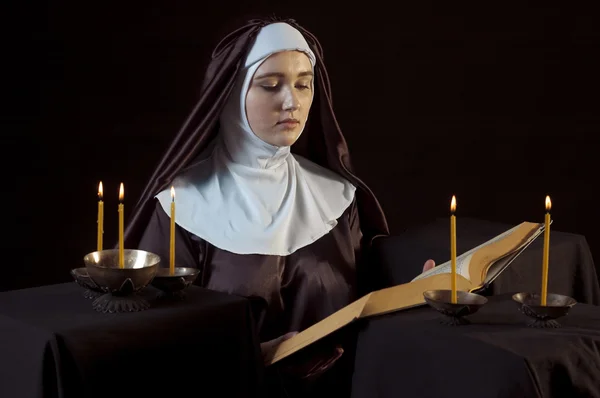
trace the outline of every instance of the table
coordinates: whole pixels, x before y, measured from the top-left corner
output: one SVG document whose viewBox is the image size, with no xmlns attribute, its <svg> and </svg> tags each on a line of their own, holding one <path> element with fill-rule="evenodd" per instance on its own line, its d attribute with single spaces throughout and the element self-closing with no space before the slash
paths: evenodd
<svg viewBox="0 0 600 398">
<path fill-rule="evenodd" d="M 242 298 L 191 286 L 187 292 L 187 301 L 170 304 L 160 304 L 153 300 L 151 309 L 135 313 L 107 314 L 95 312 L 90 305 L 92 301 L 81 296 L 84 289 L 73 282 L 0 293 L 0 396 L 10 398 L 56 397 L 67 398 L 102 397 L 183 396 L 191 391 L 218 391 L 219 396 L 236 397 L 254 397 L 260 394 L 262 363 L 249 302 Z M 150 286 L 146 289 L 148 297 L 155 297 L 155 290 Z"/>
<path fill-rule="evenodd" d="M 577 397 L 600 397 L 600 307 L 587 304 L 576 304 L 567 317 L 559 319 L 564 326 L 559 329 L 534 329 L 526 326 L 527 318 L 521 314 L 509 294 L 489 297 L 489 302 L 478 312 L 470 316 L 472 324 L 464 326 L 449 326 L 439 323 L 437 312 L 428 306 L 407 310 L 372 319 L 362 324 L 357 341 L 355 367 L 352 384 L 352 398 L 392 397 L 447 398 L 470 396 L 480 398 Z"/>
<path fill-rule="evenodd" d="M 411 229 L 397 235 L 375 239 L 370 267 L 376 276 L 373 283 L 376 288 L 386 287 L 408 282 L 421 272 L 425 260 L 432 257 L 438 265 L 450 259 L 449 219 L 439 219 L 432 223 Z M 583 303 L 600 305 L 600 285 L 590 249 L 584 236 L 551 229 L 548 292 L 568 295 Z M 543 235 L 540 235 L 493 283 L 485 295 L 500 294 L 515 291 L 540 291 L 542 267 Z M 459 255 L 513 227 L 513 225 L 470 218 L 460 218 L 457 222 L 457 254 Z"/>
</svg>

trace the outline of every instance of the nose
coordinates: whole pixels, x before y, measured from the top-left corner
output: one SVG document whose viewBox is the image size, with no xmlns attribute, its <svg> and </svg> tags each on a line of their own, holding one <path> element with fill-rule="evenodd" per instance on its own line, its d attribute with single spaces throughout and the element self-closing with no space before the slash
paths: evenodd
<svg viewBox="0 0 600 398">
<path fill-rule="evenodd" d="M 294 89 L 289 88 L 284 90 L 283 97 L 284 95 L 283 101 L 283 105 L 282 103 L 283 110 L 291 112 L 298 110 L 300 106 L 300 102 L 297 94 Z"/>
</svg>

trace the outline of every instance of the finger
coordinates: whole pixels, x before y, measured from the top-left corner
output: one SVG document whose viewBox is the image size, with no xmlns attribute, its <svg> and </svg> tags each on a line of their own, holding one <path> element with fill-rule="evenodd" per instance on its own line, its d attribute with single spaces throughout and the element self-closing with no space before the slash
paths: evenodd
<svg viewBox="0 0 600 398">
<path fill-rule="evenodd" d="M 291 338 L 298 334 L 297 330 L 292 332 L 289 332 L 285 334 L 282 336 L 281 337 L 282 340 L 286 340 Z"/>
<path fill-rule="evenodd" d="M 435 261 L 431 259 L 430 259 L 426 261 L 423 267 L 423 272 L 427 271 L 435 267 Z"/>
</svg>

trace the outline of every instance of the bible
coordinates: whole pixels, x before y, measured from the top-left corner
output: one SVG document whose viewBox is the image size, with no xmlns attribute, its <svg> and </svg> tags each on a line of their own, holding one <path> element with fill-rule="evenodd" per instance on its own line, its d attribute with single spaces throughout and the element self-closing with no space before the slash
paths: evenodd
<svg viewBox="0 0 600 398">
<path fill-rule="evenodd" d="M 451 289 L 451 262 L 449 261 L 419 275 L 409 282 L 369 293 L 287 340 L 282 342 L 270 352 L 265 353 L 265 365 L 269 366 L 283 359 L 355 321 L 366 318 L 389 313 L 419 306 L 426 305 L 423 294 L 424 290 Z M 509 266 L 512 261 L 536 239 L 544 230 L 544 223 L 523 222 L 516 226 L 480 245 L 456 257 L 457 290 L 477 292 L 486 288 Z"/>
</svg>

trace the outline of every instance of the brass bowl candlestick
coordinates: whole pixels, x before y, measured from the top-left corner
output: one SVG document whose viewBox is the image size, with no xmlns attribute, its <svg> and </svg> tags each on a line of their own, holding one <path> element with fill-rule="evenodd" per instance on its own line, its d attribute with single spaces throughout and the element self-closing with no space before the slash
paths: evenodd
<svg viewBox="0 0 600 398">
<path fill-rule="evenodd" d="M 156 254 L 141 250 L 124 249 L 124 268 L 119 268 L 119 249 L 112 249 L 89 253 L 84 258 L 85 265 L 91 279 L 100 287 L 104 294 L 93 301 L 92 306 L 96 311 L 113 313 L 141 311 L 149 308 L 149 303 L 137 293 L 149 284 L 156 275 L 161 258 Z"/>
<path fill-rule="evenodd" d="M 103 293 L 102 289 L 90 278 L 87 270 L 85 267 L 81 267 L 70 270 L 70 272 L 77 284 L 84 288 L 83 296 L 88 299 L 94 299 L 102 295 Z"/>
<path fill-rule="evenodd" d="M 487 298 L 478 294 L 461 291 L 456 292 L 457 298 L 456 303 L 452 303 L 452 290 L 430 290 L 423 293 L 426 303 L 439 312 L 443 316 L 440 320 L 441 323 L 453 326 L 460 325 L 465 325 L 471 322 L 464 317 L 472 314 L 478 311 L 481 307 L 487 303 Z"/>
<path fill-rule="evenodd" d="M 199 273 L 199 269 L 183 267 L 175 267 L 172 275 L 170 272 L 170 268 L 158 268 L 158 270 L 156 275 L 150 284 L 160 290 L 157 296 L 158 299 L 174 299 L 181 300 L 185 298 L 185 289 L 195 281 Z"/>
<path fill-rule="evenodd" d="M 525 293 L 521 292 L 512 296 L 512 298 L 518 305 L 521 312 L 530 318 L 528 326 L 538 328 L 560 328 L 561 326 L 557 319 L 567 315 L 570 309 L 577 303 L 576 300 L 568 296 L 557 294 L 548 293 L 546 299 L 546 305 L 542 305 L 541 300 L 541 295 L 534 293 Z"/>
</svg>

